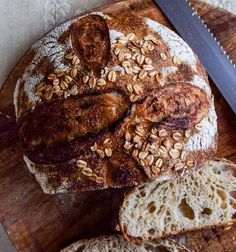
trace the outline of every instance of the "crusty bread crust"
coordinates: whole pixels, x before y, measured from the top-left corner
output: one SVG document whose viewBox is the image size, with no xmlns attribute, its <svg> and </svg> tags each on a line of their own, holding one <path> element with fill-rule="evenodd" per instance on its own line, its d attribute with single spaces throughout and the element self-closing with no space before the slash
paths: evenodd
<svg viewBox="0 0 236 252">
<path fill-rule="evenodd" d="M 57 193 L 103 189 L 109 187 L 135 186 L 153 180 L 165 180 L 196 170 L 204 161 L 212 158 L 216 152 L 217 140 L 217 128 L 214 102 L 205 72 L 196 56 L 183 40 L 167 28 L 149 19 L 142 18 L 132 14 L 128 16 L 124 14 L 114 16 L 101 13 L 93 13 L 66 22 L 47 34 L 33 46 L 27 55 L 30 59 L 27 65 L 22 66 L 22 75 L 16 84 L 14 101 L 20 136 L 25 148 L 25 161 L 29 169 L 35 176 L 45 193 Z"/>
<path fill-rule="evenodd" d="M 234 218 L 230 223 L 228 222 L 223 223 L 219 223 L 216 225 L 208 225 L 204 227 L 198 228 L 198 227 L 186 230 L 171 232 L 171 234 L 166 235 L 168 234 L 161 236 L 163 237 L 157 237 L 154 239 L 164 239 L 162 240 L 169 239 L 170 237 L 174 237 L 173 238 L 176 236 L 178 237 L 185 234 L 193 231 L 202 230 L 206 230 L 216 228 L 224 227 L 231 228 L 229 227 L 236 224 L 236 220 Z M 121 226 L 119 226 L 119 230 L 123 231 L 122 232 L 123 237 L 128 241 L 132 243 L 139 244 L 141 244 L 147 242 L 153 241 L 153 239 L 152 238 L 148 239 L 141 237 L 133 237 L 129 235 L 126 233 L 126 229 Z"/>
<path fill-rule="evenodd" d="M 197 230 L 205 230 L 211 228 L 223 227 L 227 227 L 227 228 L 235 224 L 236 223 L 236 219 L 234 218 L 229 221 L 215 223 L 211 225 L 206 225 L 206 226 L 190 228 L 178 230 L 166 233 L 164 233 L 160 236 L 144 238 L 145 237 L 135 237 L 128 234 L 127 228 L 126 226 L 121 224 L 122 220 L 122 217 L 126 207 L 125 207 L 128 201 L 129 203 L 130 197 L 134 192 L 137 188 L 133 188 L 125 197 L 122 206 L 120 209 L 119 216 L 120 222 L 117 228 L 118 230 L 122 232 L 124 237 L 129 241 L 138 244 L 145 242 L 151 241 L 153 239 L 165 239 L 169 237 L 173 237 L 173 236 L 185 234 L 185 233 Z M 235 170 L 235 175 L 236 173 L 236 164 L 226 159 L 222 159 L 216 158 L 218 159 L 213 160 L 213 162 L 215 161 L 221 163 L 221 167 L 223 164 L 223 169 L 231 169 Z M 204 166 L 201 168 L 204 169 Z"/>
</svg>

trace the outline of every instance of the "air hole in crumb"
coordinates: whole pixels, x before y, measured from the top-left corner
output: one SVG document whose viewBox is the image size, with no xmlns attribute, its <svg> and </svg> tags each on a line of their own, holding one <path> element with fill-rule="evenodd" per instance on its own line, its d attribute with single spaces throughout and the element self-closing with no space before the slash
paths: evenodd
<svg viewBox="0 0 236 252">
<path fill-rule="evenodd" d="M 146 244 L 144 243 L 143 245 L 146 250 L 144 251 L 152 251 L 153 250 L 153 246 L 152 245 Z M 158 252 L 158 250 L 156 251 Z"/>
<path fill-rule="evenodd" d="M 226 209 L 227 208 L 227 204 L 224 202 L 222 202 L 220 206 L 222 209 Z"/>
<path fill-rule="evenodd" d="M 228 172 L 226 173 L 233 176 L 236 177 L 236 170 L 235 169 L 231 169 L 233 168 L 229 166 L 225 166 L 225 167 L 221 169 L 225 172 Z"/>
<path fill-rule="evenodd" d="M 218 189 L 217 192 L 217 193 L 222 200 L 222 201 L 226 201 L 226 195 L 224 191 Z"/>
<path fill-rule="evenodd" d="M 153 245 L 145 244 L 144 243 L 144 247 L 146 250 L 144 251 L 148 251 L 163 252 L 171 252 L 170 250 L 163 245 L 158 245 L 157 248 L 156 246 L 154 250 Z"/>
<path fill-rule="evenodd" d="M 155 233 L 155 229 L 152 228 L 148 230 L 148 232 L 150 235 L 154 235 Z"/>
<path fill-rule="evenodd" d="M 172 251 L 167 248 L 161 245 L 160 248 L 159 246 L 157 251 L 160 252 L 170 252 Z"/>
<path fill-rule="evenodd" d="M 202 212 L 200 213 L 210 216 L 212 213 L 212 209 L 208 208 L 204 208 Z"/>
<path fill-rule="evenodd" d="M 146 195 L 146 192 L 144 191 L 140 191 L 140 195 L 143 197 L 147 196 Z"/>
<path fill-rule="evenodd" d="M 194 182 L 194 183 L 196 187 L 199 187 L 199 185 L 197 181 Z"/>
<path fill-rule="evenodd" d="M 174 231 L 178 228 L 173 224 L 171 224 L 170 228 L 173 232 Z"/>
<path fill-rule="evenodd" d="M 77 248 L 76 252 L 83 252 L 86 246 L 84 245 L 80 246 L 79 248 Z"/>
<path fill-rule="evenodd" d="M 163 206 L 162 204 L 158 210 L 157 215 L 160 214 L 163 208 Z"/>
<path fill-rule="evenodd" d="M 189 218 L 187 219 L 193 220 L 195 217 L 194 212 L 192 208 L 190 206 L 186 201 L 186 199 L 182 199 L 182 200 L 179 206 L 180 211 L 184 217 Z"/>
<path fill-rule="evenodd" d="M 236 191 L 231 191 L 230 194 L 235 200 L 236 198 Z"/>
<path fill-rule="evenodd" d="M 148 204 L 148 209 L 149 213 L 153 213 L 156 209 L 155 202 L 153 201 Z"/>
<path fill-rule="evenodd" d="M 160 245 L 161 246 L 158 246 L 156 251 L 159 252 L 172 252 L 164 246 Z"/>
<path fill-rule="evenodd" d="M 143 190 L 145 186 L 140 186 L 139 189 L 139 191 L 142 191 Z"/>
<path fill-rule="evenodd" d="M 113 242 L 112 245 L 113 248 L 116 248 L 117 247 L 115 242 Z"/>
<path fill-rule="evenodd" d="M 230 205 L 235 209 L 236 209 L 236 203 L 231 200 L 230 201 Z"/>
<path fill-rule="evenodd" d="M 171 216 L 171 214 L 169 210 L 166 211 L 166 216 Z"/>
<path fill-rule="evenodd" d="M 214 195 L 213 194 L 209 194 L 208 197 L 209 199 L 213 199 L 214 197 Z"/>
</svg>

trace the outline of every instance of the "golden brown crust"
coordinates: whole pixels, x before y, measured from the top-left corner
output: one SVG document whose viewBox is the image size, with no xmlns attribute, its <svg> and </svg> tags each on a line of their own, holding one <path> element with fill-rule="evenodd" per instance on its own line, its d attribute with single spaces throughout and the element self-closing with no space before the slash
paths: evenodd
<svg viewBox="0 0 236 252">
<path fill-rule="evenodd" d="M 101 17 L 97 15 L 89 15 L 79 20 L 72 25 L 71 32 L 71 37 L 72 47 L 75 53 L 81 61 L 81 66 L 84 71 L 93 71 L 97 75 L 99 75 L 101 70 L 108 64 L 110 53 L 110 47 L 109 30 L 106 21 Z"/>
<path fill-rule="evenodd" d="M 76 99 L 55 100 L 37 106 L 34 111 L 28 111 L 21 120 L 20 134 L 24 142 L 28 143 L 28 149 L 33 150 L 35 146 L 41 144 L 47 147 L 52 147 L 64 142 L 73 140 L 77 137 L 80 138 L 92 134 L 96 134 L 115 123 L 119 118 L 123 116 L 127 109 L 129 104 L 128 99 L 120 94 L 112 95 L 112 93 L 107 93 L 95 96 L 97 95 L 92 95 Z"/>
<path fill-rule="evenodd" d="M 137 185 L 163 176 L 167 178 L 188 172 L 198 167 L 200 163 L 214 154 L 215 148 L 214 144 L 202 151 L 185 151 L 185 145 L 193 134 L 197 134 L 200 130 L 198 123 L 207 116 L 212 103 L 209 91 L 205 92 L 194 84 L 194 77 L 199 76 L 208 88 L 207 78 L 202 67 L 193 54 L 194 66 L 179 60 L 172 52 L 161 36 L 148 27 L 144 19 L 132 14 L 128 16 L 124 14 L 109 17 L 92 14 L 75 20 L 57 39 L 58 45 L 71 44 L 71 48 L 65 47 L 59 54 L 63 56 L 59 63 L 66 66 L 64 71 L 58 70 L 56 60 L 50 60 L 56 56 L 43 57 L 33 67 L 32 75 L 38 75 L 43 76 L 39 82 L 32 86 L 25 77 L 19 80 L 16 111 L 18 118 L 19 132 L 24 145 L 29 167 L 46 186 L 48 192 L 86 190 Z M 110 37 L 114 31 L 124 33 L 115 39 Z M 166 75 L 165 71 L 173 71 Z"/>
<path fill-rule="evenodd" d="M 236 220 L 232 220 L 230 223 L 230 224 L 226 222 L 227 223 L 220 223 L 216 225 L 210 225 L 203 227 L 198 228 L 194 228 L 186 230 L 173 232 L 171 234 L 167 235 L 162 235 L 164 236 L 153 238 L 155 239 L 154 240 L 159 239 L 162 239 L 175 238 L 175 236 L 180 236 L 190 232 L 201 230 L 206 230 L 215 228 L 226 227 L 228 228 L 229 227 L 236 224 Z M 128 241 L 136 244 L 140 244 L 144 242 L 147 242 L 152 241 L 153 239 L 145 239 L 141 237 L 133 237 L 127 234 L 126 230 L 123 227 L 119 229 L 122 231 L 123 235 L 124 238 Z"/>
<path fill-rule="evenodd" d="M 230 225 L 227 223 L 221 223 L 217 225 L 211 225 L 199 228 L 194 228 L 186 230 L 173 232 L 169 235 L 162 235 L 164 236 L 154 238 L 154 241 L 156 239 L 162 239 L 175 238 L 175 236 L 180 236 L 190 232 L 201 230 L 206 230 L 215 228 L 226 227 L 228 228 L 229 227 L 236 224 L 236 220 L 233 220 Z M 152 238 L 148 239 L 149 238 L 145 239 L 141 237 L 133 237 L 127 234 L 126 229 L 122 227 L 120 228 L 121 232 L 122 230 L 123 236 L 127 241 L 137 244 L 140 244 L 151 241 L 153 240 Z"/>
<path fill-rule="evenodd" d="M 145 119 L 154 123 L 161 123 L 171 128 L 179 129 L 187 129 L 192 127 L 202 120 L 205 117 L 209 110 L 210 104 L 210 100 L 204 91 L 197 87 L 195 87 L 186 83 L 179 83 L 177 84 L 170 84 L 154 92 L 149 94 L 149 95 L 142 104 L 138 104 L 135 112 L 133 117 L 137 118 L 145 117 Z"/>
</svg>

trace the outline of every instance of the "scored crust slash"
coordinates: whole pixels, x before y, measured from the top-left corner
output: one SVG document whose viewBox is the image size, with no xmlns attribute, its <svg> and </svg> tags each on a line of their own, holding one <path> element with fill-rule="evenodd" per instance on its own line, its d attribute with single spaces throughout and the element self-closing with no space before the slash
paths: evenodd
<svg viewBox="0 0 236 252">
<path fill-rule="evenodd" d="M 48 33 L 31 48 L 33 56 L 30 64 L 26 66 L 16 84 L 14 101 L 19 132 L 25 151 L 24 158 L 29 169 L 35 176 L 45 193 L 67 192 L 139 185 L 145 182 L 155 180 L 164 180 L 183 175 L 198 168 L 206 159 L 210 159 L 216 151 L 217 130 L 214 103 L 206 74 L 196 56 L 185 42 L 172 31 L 158 23 L 132 14 L 108 15 L 101 13 L 92 13 L 66 22 Z"/>
</svg>

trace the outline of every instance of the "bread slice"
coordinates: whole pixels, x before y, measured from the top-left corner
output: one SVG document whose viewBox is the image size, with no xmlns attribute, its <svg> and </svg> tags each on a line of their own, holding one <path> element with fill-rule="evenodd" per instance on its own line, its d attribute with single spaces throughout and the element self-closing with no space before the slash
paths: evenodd
<svg viewBox="0 0 236 252">
<path fill-rule="evenodd" d="M 177 234 L 192 230 L 205 228 L 213 226 L 225 225 L 229 225 L 233 224 L 236 211 L 236 165 L 226 160 L 218 160 L 214 161 L 209 161 L 203 165 L 202 169 L 184 177 L 164 182 L 152 182 L 135 188 L 130 194 L 126 196 L 120 211 L 120 227 L 126 238 L 133 241 L 146 240 L 145 241 Z"/>
<path fill-rule="evenodd" d="M 90 251 L 97 252 L 111 252 L 109 251 L 116 252 L 153 252 L 151 251 L 160 252 L 191 252 L 187 248 L 174 241 L 169 239 L 153 242 L 145 243 L 138 245 L 129 242 L 125 240 L 122 236 L 118 235 L 112 235 L 108 236 L 102 236 L 95 238 L 87 240 L 81 240 L 60 251 L 63 252 L 92 252 Z"/>
</svg>

